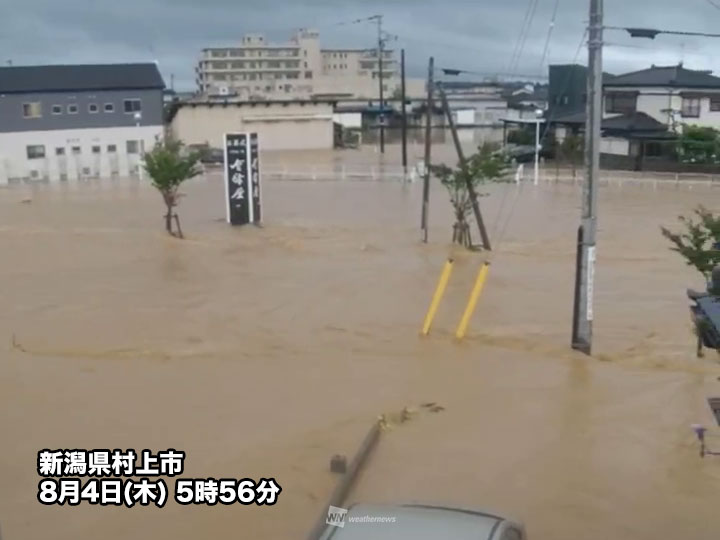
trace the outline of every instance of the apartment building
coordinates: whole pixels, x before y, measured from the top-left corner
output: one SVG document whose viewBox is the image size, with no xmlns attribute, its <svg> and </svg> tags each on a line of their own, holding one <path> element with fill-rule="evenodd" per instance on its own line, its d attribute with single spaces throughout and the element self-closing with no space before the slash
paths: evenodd
<svg viewBox="0 0 720 540">
<path fill-rule="evenodd" d="M 156 64 L 61 65 L 2 67 L 0 71 L 0 182 L 29 180 L 52 181 L 136 175 L 140 174 L 142 153 L 163 135 L 163 81 Z"/>
<path fill-rule="evenodd" d="M 334 95 L 347 94 L 355 97 L 370 98 L 377 97 L 379 90 L 380 63 L 377 49 L 321 49 L 319 32 L 311 30 L 300 30 L 287 43 L 281 44 L 268 43 L 262 34 L 246 34 L 238 46 L 204 49 L 196 70 L 198 90 L 204 95 L 233 95 L 243 99 L 291 99 L 306 98 L 316 95 Z M 382 71 L 385 90 L 390 96 L 399 85 L 399 67 L 392 50 L 384 50 Z"/>
</svg>

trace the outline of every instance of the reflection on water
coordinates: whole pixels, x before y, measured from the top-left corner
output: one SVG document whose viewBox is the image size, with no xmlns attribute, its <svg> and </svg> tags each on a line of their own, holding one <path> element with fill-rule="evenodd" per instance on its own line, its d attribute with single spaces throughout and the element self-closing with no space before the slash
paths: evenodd
<svg viewBox="0 0 720 540">
<path fill-rule="evenodd" d="M 326 465 L 332 453 L 350 453 L 376 415 L 433 400 L 446 407 L 440 414 L 420 416 L 386 433 L 353 498 L 372 501 L 417 501 L 487 508 L 525 519 L 532 538 L 715 539 L 720 526 L 717 508 L 720 463 L 699 459 L 689 424 L 712 421 L 704 397 L 720 393 L 715 359 L 696 360 L 683 289 L 701 281 L 669 250 L 658 229 L 714 194 L 711 190 L 621 188 L 601 191 L 594 359 L 581 358 L 569 350 L 575 233 L 578 221 L 579 191 L 571 186 L 496 186 L 482 203 L 496 245 L 489 280 L 465 343 L 451 339 L 482 256 L 461 253 L 430 338 L 418 339 L 419 324 L 449 247 L 450 211 L 444 192 L 432 190 L 430 245 L 419 244 L 420 185 L 360 182 L 267 182 L 264 195 L 267 220 L 264 228 L 232 229 L 223 223 L 222 182 L 214 176 L 189 183 L 179 211 L 188 240 L 178 241 L 164 235 L 160 197 L 145 185 L 123 181 L 57 188 L 17 186 L 0 191 L 1 327 L 7 346 L 0 351 L 0 428 L 5 444 L 0 455 L 0 524 L 5 538 L 195 538 L 205 536 L 273 539 L 300 537 L 312 524 L 334 484 Z M 188 452 L 186 476 L 274 476 L 285 490 L 274 508 L 187 508 L 172 504 L 163 509 L 44 508 L 35 499 L 37 449 L 47 448 L 181 448 Z M 343 153 L 347 161 L 368 153 Z"/>
</svg>

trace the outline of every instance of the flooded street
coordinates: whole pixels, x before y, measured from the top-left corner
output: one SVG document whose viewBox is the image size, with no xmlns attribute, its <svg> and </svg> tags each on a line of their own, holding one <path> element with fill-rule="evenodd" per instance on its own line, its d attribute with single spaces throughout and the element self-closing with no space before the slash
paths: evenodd
<svg viewBox="0 0 720 540">
<path fill-rule="evenodd" d="M 303 538 L 323 508 L 336 480 L 327 470 L 331 454 L 351 454 L 376 416 L 433 401 L 446 408 L 437 414 L 423 413 L 385 433 L 352 499 L 370 502 L 425 502 L 493 510 L 525 521 L 531 540 L 657 540 L 661 538 L 716 540 L 719 534 L 720 459 L 700 459 L 690 423 L 714 424 L 705 397 L 720 394 L 720 366 L 714 353 L 697 360 L 684 288 L 702 286 L 701 276 L 670 251 L 659 230 L 702 203 L 712 208 L 720 192 L 710 187 L 611 187 L 600 189 L 593 358 L 569 351 L 576 235 L 579 222 L 580 187 L 558 184 L 492 186 L 481 202 L 495 247 L 488 281 L 464 343 L 454 341 L 454 332 L 484 254 L 454 253 L 458 262 L 429 338 L 419 338 L 419 330 L 443 263 L 450 252 L 451 214 L 446 195 L 438 185 L 432 191 L 430 244 L 418 242 L 422 186 L 387 182 L 267 181 L 263 187 L 265 228 L 232 228 L 225 223 L 222 178 L 214 175 L 187 183 L 179 210 L 186 241 L 170 238 L 163 232 L 163 201 L 147 182 L 123 181 L 71 186 L 13 186 L 0 190 L 0 303 L 0 434 L 0 525 L 3 540 L 101 538 L 105 540 L 225 538 L 272 539 Z M 274 477 L 283 489 L 276 507 L 182 507 L 171 500 L 165 508 L 45 507 L 37 503 L 37 452 L 43 448 L 178 449 L 187 452 L 185 477 Z"/>
</svg>

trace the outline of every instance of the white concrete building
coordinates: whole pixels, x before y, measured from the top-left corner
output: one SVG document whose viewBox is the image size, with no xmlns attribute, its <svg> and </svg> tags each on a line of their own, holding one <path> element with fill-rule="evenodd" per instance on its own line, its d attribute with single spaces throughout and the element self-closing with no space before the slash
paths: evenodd
<svg viewBox="0 0 720 540">
<path fill-rule="evenodd" d="M 318 32 L 311 30 L 299 30 L 288 43 L 276 44 L 267 42 L 262 34 L 246 34 L 237 46 L 204 49 L 196 68 L 197 82 L 200 93 L 208 95 L 232 95 L 244 99 L 307 99 L 314 95 L 331 95 L 345 94 L 363 98 L 377 97 L 379 90 L 379 65 L 377 49 L 321 49 Z M 388 98 L 399 87 L 398 64 L 391 49 L 383 52 L 383 70 L 384 88 Z"/>
<path fill-rule="evenodd" d="M 88 178 L 105 178 L 140 174 L 141 155 L 164 135 L 163 120 L 163 81 L 156 64 L 120 64 L 112 65 L 24 66 L 0 68 L 0 183 L 15 181 L 64 181 Z"/>
<path fill-rule="evenodd" d="M 257 132 L 259 137 L 262 150 L 309 150 L 332 149 L 334 141 L 333 113 L 335 102 L 326 100 L 311 100 L 253 101 L 205 99 L 178 103 L 170 114 L 170 128 L 173 135 L 188 144 L 201 145 L 206 144 L 215 148 L 221 148 L 224 134 L 230 132 Z"/>
</svg>

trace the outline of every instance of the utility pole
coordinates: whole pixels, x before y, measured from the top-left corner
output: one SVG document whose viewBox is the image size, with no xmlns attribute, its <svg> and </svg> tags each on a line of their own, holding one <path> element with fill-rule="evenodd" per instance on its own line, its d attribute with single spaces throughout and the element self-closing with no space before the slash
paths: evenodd
<svg viewBox="0 0 720 540">
<path fill-rule="evenodd" d="M 380 112 L 379 119 L 380 117 L 380 152 L 384 154 L 385 146 L 384 116 L 383 112 L 384 108 L 383 68 L 383 51 L 384 45 L 382 31 L 382 23 L 383 15 L 377 15 L 376 18 L 378 26 L 378 68 L 379 90 Z"/>
<path fill-rule="evenodd" d="M 588 47 L 589 54 L 587 115 L 585 139 L 586 164 L 587 170 L 582 192 L 582 217 L 578 237 L 578 254 L 576 272 L 576 284 L 573 323 L 572 348 L 591 355 L 592 341 L 594 282 L 597 218 L 597 189 L 599 177 L 599 162 L 602 114 L 602 90 L 603 0 L 590 0 L 589 36 Z"/>
<path fill-rule="evenodd" d="M 434 59 L 432 56 L 429 60 L 427 87 L 427 98 L 426 105 L 427 111 L 425 135 L 424 174 L 423 197 L 421 227 L 423 231 L 423 242 L 427 244 L 428 240 L 429 196 L 430 192 L 430 175 L 431 147 L 432 120 L 433 104 L 433 87 L 434 65 Z"/>
<path fill-rule="evenodd" d="M 407 180 L 407 125 L 406 102 L 406 89 L 405 66 L 405 50 L 401 49 L 401 96 L 402 102 L 401 106 L 402 120 L 402 162 L 404 174 L 404 179 Z"/>
<path fill-rule="evenodd" d="M 484 223 L 480 209 L 477 195 L 466 169 L 466 162 L 457 131 L 443 86 L 442 86 L 440 80 L 437 84 L 439 94 L 452 136 L 461 167 L 466 174 L 467 185 L 466 185 L 476 221 L 479 229 L 483 244 L 483 248 L 488 251 L 492 250 L 490 240 L 486 229 Z"/>
</svg>

